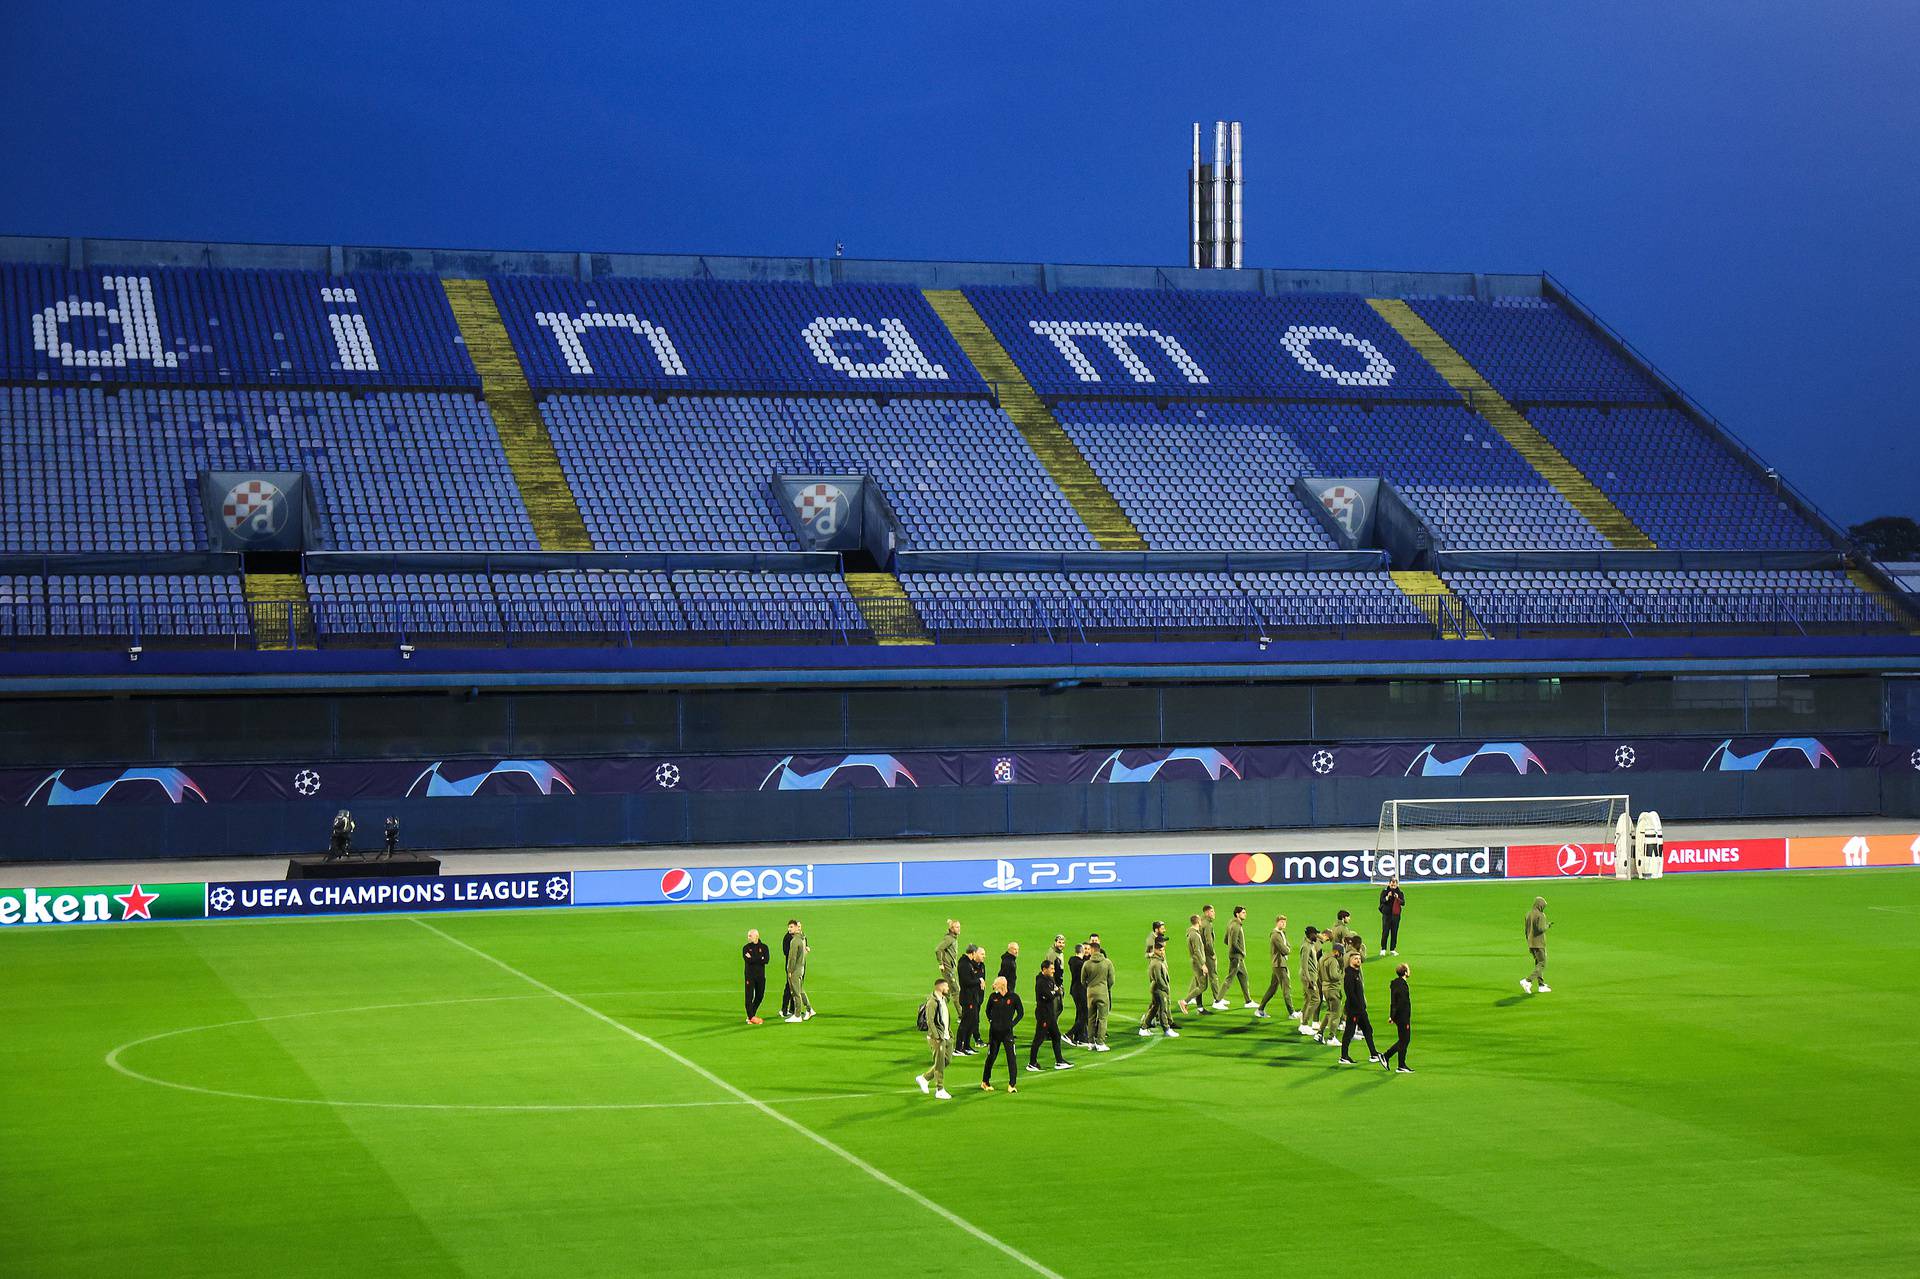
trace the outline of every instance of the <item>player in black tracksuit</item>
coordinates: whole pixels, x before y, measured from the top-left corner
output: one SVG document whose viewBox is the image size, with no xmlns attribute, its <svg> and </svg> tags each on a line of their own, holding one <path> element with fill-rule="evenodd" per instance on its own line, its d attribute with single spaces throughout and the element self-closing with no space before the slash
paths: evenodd
<svg viewBox="0 0 1920 1279">
<path fill-rule="evenodd" d="M 1076 1007 L 1076 1020 L 1068 1036 L 1068 1042 L 1083 1046 L 1089 1017 L 1087 994 L 1082 972 L 1086 960 L 1087 946 L 1083 943 L 1076 947 L 1075 953 L 1067 961 L 1069 977 L 1069 993 Z"/>
<path fill-rule="evenodd" d="M 1038 1052 L 1042 1044 L 1050 1041 L 1057 1066 L 1066 1065 L 1059 1025 L 1059 1017 L 1062 1006 L 1061 987 L 1054 974 L 1054 964 L 1050 958 L 1042 962 L 1041 969 L 1035 980 L 1035 1026 L 1029 1049 L 1029 1068 L 1039 1070 Z"/>
<path fill-rule="evenodd" d="M 758 930 L 748 930 L 746 943 L 742 947 L 744 971 L 746 1017 L 749 1024 L 763 1024 L 757 1012 L 765 993 L 766 969 L 770 959 L 770 949 L 760 938 Z"/>
<path fill-rule="evenodd" d="M 985 1004 L 988 1025 L 987 1060 L 984 1064 L 982 1090 L 992 1091 L 991 1077 L 996 1056 L 1004 1047 L 1009 1073 L 1008 1093 L 1017 1092 L 1017 1053 L 1014 1040 L 1014 1029 L 1024 1015 L 1024 1007 L 1017 993 L 1009 989 L 1004 979 L 996 977 L 992 991 Z"/>
<path fill-rule="evenodd" d="M 984 969 L 984 952 L 976 945 L 963 953 L 958 962 L 960 1010 L 961 1014 L 955 1049 L 955 1055 L 969 1055 L 977 1050 L 980 1037 L 980 1015 L 985 986 Z"/>
<path fill-rule="evenodd" d="M 1377 1061 L 1379 1057 L 1366 1008 L 1361 955 L 1357 950 L 1350 954 L 1343 980 L 1344 1004 L 1344 1026 L 1342 1034 L 1340 1064 L 1354 1064 L 1348 1053 L 1356 1028 L 1363 1033 L 1370 1060 Z"/>
<path fill-rule="evenodd" d="M 1382 1057 L 1382 1064 L 1386 1069 L 1400 1073 L 1413 1073 L 1406 1063 L 1406 1052 L 1411 1036 L 1411 1013 L 1410 990 L 1408 980 L 1409 966 L 1403 963 L 1398 965 L 1390 989 L 1390 1018 L 1396 1029 L 1398 1037 L 1395 1043 L 1387 1048 Z M 1397 1069 L 1395 1065 L 1396 1053 L 1398 1058 Z"/>
</svg>

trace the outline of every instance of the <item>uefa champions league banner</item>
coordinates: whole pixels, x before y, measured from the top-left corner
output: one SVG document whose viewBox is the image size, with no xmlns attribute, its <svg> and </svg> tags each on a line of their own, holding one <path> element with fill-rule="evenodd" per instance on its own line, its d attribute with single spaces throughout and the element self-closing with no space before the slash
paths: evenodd
<svg viewBox="0 0 1920 1279">
<path fill-rule="evenodd" d="M 399 913 L 561 907 L 573 904 L 574 872 L 557 870 L 549 872 L 327 880 L 214 882 L 205 885 L 205 918 L 348 914 Z"/>
<path fill-rule="evenodd" d="M 397 799 L 702 793 L 1195 782 L 1229 785 L 1248 780 L 1366 777 L 1423 778 L 1577 775 L 1614 789 L 1647 772 L 1760 772 L 1863 768 L 1920 771 L 1920 751 L 1857 734 L 1810 737 L 1414 742 L 1351 745 L 1223 746 L 774 755 L 516 759 L 488 758 L 299 764 L 44 768 L 0 770 L 0 804 L 62 806 L 255 803 L 305 799 L 337 804 Z"/>
</svg>

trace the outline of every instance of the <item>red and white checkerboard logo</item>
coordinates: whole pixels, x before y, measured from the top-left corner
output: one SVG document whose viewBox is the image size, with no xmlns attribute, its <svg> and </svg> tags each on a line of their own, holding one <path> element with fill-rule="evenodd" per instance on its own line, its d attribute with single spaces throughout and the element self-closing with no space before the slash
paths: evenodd
<svg viewBox="0 0 1920 1279">
<path fill-rule="evenodd" d="M 800 490 L 793 500 L 804 524 L 811 526 L 814 532 L 821 536 L 831 536 L 837 528 L 845 502 L 845 495 L 839 487 L 828 483 L 815 483 Z"/>
<path fill-rule="evenodd" d="M 1345 529 L 1353 532 L 1364 511 L 1364 498 L 1361 493 L 1343 485 L 1334 485 L 1323 491 L 1320 496 L 1323 507 Z"/>
<path fill-rule="evenodd" d="M 281 490 L 269 481 L 255 479 L 241 482 L 228 491 L 222 503 L 222 515 L 227 528 L 237 536 L 246 539 L 270 536 L 283 528 L 287 520 L 288 505 Z"/>
</svg>

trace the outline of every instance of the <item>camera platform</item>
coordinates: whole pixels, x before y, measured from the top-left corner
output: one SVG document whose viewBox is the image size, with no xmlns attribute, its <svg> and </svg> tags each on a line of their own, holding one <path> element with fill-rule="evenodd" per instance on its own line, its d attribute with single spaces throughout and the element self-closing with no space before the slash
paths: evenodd
<svg viewBox="0 0 1920 1279">
<path fill-rule="evenodd" d="M 397 854 L 390 859 L 381 857 L 356 855 L 330 860 L 321 854 L 298 855 L 290 859 L 286 875 L 287 880 L 346 879 L 437 876 L 440 872 L 440 859 L 417 854 Z"/>
</svg>

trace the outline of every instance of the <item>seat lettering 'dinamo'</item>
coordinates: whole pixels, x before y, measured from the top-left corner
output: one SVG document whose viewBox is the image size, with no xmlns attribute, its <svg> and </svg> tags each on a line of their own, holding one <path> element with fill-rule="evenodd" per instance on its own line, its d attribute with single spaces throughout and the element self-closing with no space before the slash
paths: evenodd
<svg viewBox="0 0 1920 1279">
<path fill-rule="evenodd" d="M 1134 396 L 1189 399 L 1263 397 L 1354 399 L 1454 398 L 1446 382 L 1357 295 L 1282 294 L 1278 295 L 1144 290 L 978 288 L 966 290 L 968 299 L 1041 396 Z"/>
<path fill-rule="evenodd" d="M 586 281 L 547 277 L 500 277 L 488 282 L 532 386 L 544 390 L 599 388 L 758 392 L 915 391 L 950 394 L 986 391 L 986 386 L 920 292 L 906 287 L 610 278 Z"/>
<path fill-rule="evenodd" d="M 318 272 L 184 268 L 82 271 L 20 265 L 0 266 L 0 376 L 53 382 L 164 383 L 199 385 L 393 385 L 468 388 L 479 383 L 437 281 L 428 276 L 388 273 L 333 276 Z"/>
</svg>

